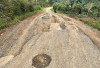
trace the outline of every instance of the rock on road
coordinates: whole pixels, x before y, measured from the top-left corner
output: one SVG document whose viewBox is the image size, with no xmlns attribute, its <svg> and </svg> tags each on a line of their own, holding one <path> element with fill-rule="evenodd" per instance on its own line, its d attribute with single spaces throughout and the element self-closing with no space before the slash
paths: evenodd
<svg viewBox="0 0 100 68">
<path fill-rule="evenodd" d="M 22 22 L 11 27 L 6 29 L 6 33 L 5 31 L 0 37 L 0 68 L 100 68 L 100 36 L 99 34 L 100 32 L 84 24 L 79 21 L 69 17 L 62 14 L 58 14 L 51 11 L 50 8 L 47 8 L 46 10 L 42 12 L 32 16 L 31 17 L 24 20 Z M 32 59 L 36 56 L 40 54 L 44 54 L 48 55 L 50 58 L 47 60 L 49 62 L 50 62 L 46 67 L 39 67 L 39 64 L 36 60 L 34 64 L 36 63 L 38 67 L 35 67 L 36 65 L 34 67 Z M 43 61 L 43 57 L 38 57 L 38 58 L 41 62 L 46 62 L 46 60 L 46 56 L 44 59 Z M 50 59 L 51 58 L 52 59 L 50 61 L 48 60 Z M 44 63 L 43 65 L 45 65 Z"/>
</svg>

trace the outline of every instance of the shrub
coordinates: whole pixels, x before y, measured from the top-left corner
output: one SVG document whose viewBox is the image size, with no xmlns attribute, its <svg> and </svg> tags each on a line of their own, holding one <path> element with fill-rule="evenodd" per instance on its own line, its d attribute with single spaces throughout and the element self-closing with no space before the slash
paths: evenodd
<svg viewBox="0 0 100 68">
<path fill-rule="evenodd" d="M 61 4 L 59 3 L 57 3 L 57 2 L 53 4 L 53 9 L 60 9 L 57 7 Z"/>
<path fill-rule="evenodd" d="M 20 7 L 19 11 L 20 9 L 22 13 L 25 13 L 26 11 L 26 7 L 25 2 L 24 4 L 21 0 L 19 8 Z"/>
<path fill-rule="evenodd" d="M 68 10 L 69 9 L 65 4 L 59 3 L 54 3 L 53 5 L 53 9 L 56 10 L 63 11 L 64 12 Z"/>
<path fill-rule="evenodd" d="M 94 5 L 90 10 L 88 13 L 88 16 L 90 16 L 94 18 L 100 17 L 100 7 Z"/>
<path fill-rule="evenodd" d="M 9 23 L 11 23 L 14 20 L 15 22 L 18 22 L 19 19 L 23 19 L 23 18 L 26 18 L 28 15 L 24 15 L 30 12 L 35 11 L 36 10 L 37 11 L 37 10 L 40 10 L 42 8 L 38 6 L 34 6 L 34 3 L 32 3 L 33 2 L 33 0 L 0 0 L 0 25 L 1 27 L 0 28 L 4 28 L 4 25 L 6 25 L 7 24 L 7 27 Z M 23 14 L 23 16 L 21 16 Z M 32 14 L 32 13 L 31 14 Z M 30 15 L 30 14 L 29 15 Z"/>
<path fill-rule="evenodd" d="M 31 12 L 34 11 L 34 8 L 32 4 L 28 5 L 29 12 L 30 10 Z"/>
<path fill-rule="evenodd" d="M 41 10 L 41 7 L 39 6 L 34 6 L 34 10 Z"/>
<path fill-rule="evenodd" d="M 66 11 L 66 5 L 62 4 L 59 4 L 58 6 L 58 10 L 65 11 Z"/>
</svg>

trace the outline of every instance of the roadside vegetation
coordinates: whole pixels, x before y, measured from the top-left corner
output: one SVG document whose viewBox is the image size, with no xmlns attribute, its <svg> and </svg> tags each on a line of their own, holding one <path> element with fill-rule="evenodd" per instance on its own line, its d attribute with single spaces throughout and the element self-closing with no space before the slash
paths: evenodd
<svg viewBox="0 0 100 68">
<path fill-rule="evenodd" d="M 19 22 L 19 21 L 24 19 L 30 16 L 35 13 L 42 11 L 43 9 L 44 8 L 50 5 L 47 4 L 50 3 L 46 0 L 0 0 L 0 30 L 15 24 Z"/>
<path fill-rule="evenodd" d="M 78 17 L 80 20 L 89 25 L 99 30 L 100 30 L 100 0 L 0 0 L 0 30 L 15 24 L 19 22 L 19 21 L 24 19 L 30 16 L 35 13 L 39 12 L 43 10 L 43 8 L 48 7 L 52 5 L 53 5 L 54 10 L 56 10 L 55 13 L 56 11 L 59 12 L 64 13 L 70 16 Z"/>
<path fill-rule="evenodd" d="M 57 12 L 64 13 L 68 15 L 73 17 L 77 17 L 82 21 L 87 24 L 99 30 L 100 30 L 100 1 L 98 0 L 94 1 L 96 0 L 62 0 L 62 1 L 54 3 L 53 6 L 54 12 L 56 9 Z"/>
</svg>

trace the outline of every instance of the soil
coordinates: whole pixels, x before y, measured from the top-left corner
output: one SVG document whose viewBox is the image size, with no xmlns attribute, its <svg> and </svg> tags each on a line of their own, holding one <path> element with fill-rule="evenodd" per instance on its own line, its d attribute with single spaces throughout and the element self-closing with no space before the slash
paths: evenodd
<svg viewBox="0 0 100 68">
<path fill-rule="evenodd" d="M 100 31 L 97 30 L 90 27 L 78 20 L 70 17 L 63 14 L 54 13 L 54 12 L 50 10 L 52 8 L 47 8 L 42 12 L 34 15 L 20 22 L 20 23 L 5 29 L 5 30 L 0 36 L 0 68 L 36 68 L 38 65 L 38 61 L 40 66 L 38 68 L 41 66 L 44 68 L 100 68 Z M 37 62 L 37 64 L 35 63 L 34 65 L 33 61 Z M 43 63 L 40 63 L 40 61 L 43 61 Z M 39 57 L 34 59 L 34 57 Z M 48 58 L 50 59 L 45 59 L 43 58 Z M 46 55 L 41 55 L 41 54 L 45 54 Z M 52 59 L 51 61 L 50 58 Z M 40 58 L 42 59 L 39 59 Z M 5 61 L 2 61 L 3 60 Z"/>
</svg>

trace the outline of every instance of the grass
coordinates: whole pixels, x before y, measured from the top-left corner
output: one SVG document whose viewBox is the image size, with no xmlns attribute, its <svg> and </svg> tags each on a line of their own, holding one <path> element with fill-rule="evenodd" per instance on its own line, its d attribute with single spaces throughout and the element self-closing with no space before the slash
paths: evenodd
<svg viewBox="0 0 100 68">
<path fill-rule="evenodd" d="M 93 21 L 89 20 L 89 21 L 82 20 L 83 22 L 84 23 L 94 28 L 99 30 L 100 32 L 100 20 L 98 19 L 96 20 L 91 20 Z"/>
<path fill-rule="evenodd" d="M 43 11 L 45 8 L 41 8 L 41 10 L 37 10 L 33 12 L 28 12 L 19 16 L 15 16 L 14 18 L 15 19 L 10 22 L 4 23 L 0 23 L 0 30 L 4 29 L 5 28 L 9 27 L 18 23 L 20 23 L 18 22 L 36 13 Z"/>
</svg>

